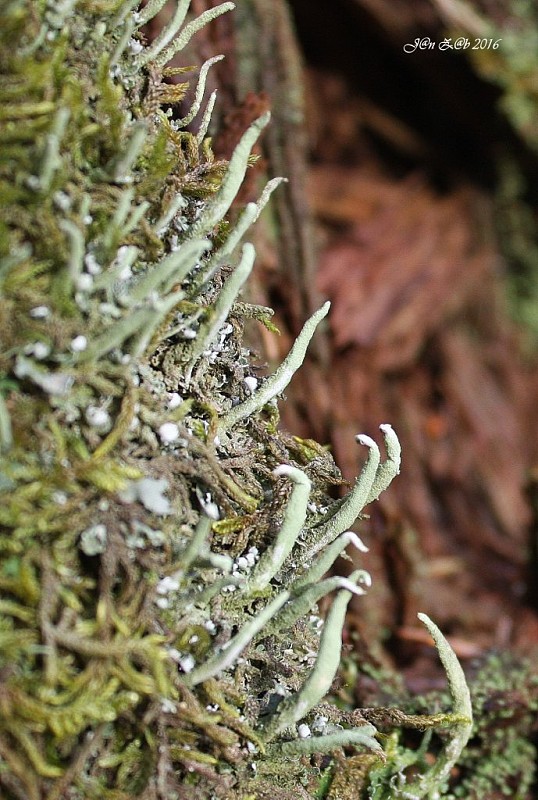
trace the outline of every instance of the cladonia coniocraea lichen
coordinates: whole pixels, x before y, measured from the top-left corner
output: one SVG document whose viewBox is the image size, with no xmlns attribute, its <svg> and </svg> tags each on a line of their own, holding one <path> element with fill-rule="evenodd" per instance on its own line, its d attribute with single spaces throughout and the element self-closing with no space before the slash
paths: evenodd
<svg viewBox="0 0 538 800">
<path fill-rule="evenodd" d="M 323 577 L 349 544 L 364 552 L 364 543 L 349 529 L 363 508 L 384 490 L 399 470 L 399 443 L 390 425 L 381 425 L 387 456 L 382 463 L 377 443 L 363 434 L 356 441 L 368 449 L 365 466 L 348 496 L 331 505 L 326 482 L 340 483 L 339 471 L 327 454 L 321 471 L 315 453 L 275 426 L 276 402 L 303 361 L 309 341 L 330 309 L 327 303 L 308 320 L 281 366 L 269 378 L 259 375 L 242 337 L 246 318 L 261 319 L 271 330 L 270 311 L 238 300 L 256 257 L 252 243 L 242 241 L 282 179 L 271 180 L 258 202 L 249 204 L 233 225 L 226 218 L 250 162 L 252 148 L 269 121 L 268 113 L 247 128 L 228 163 L 215 159 L 208 134 L 215 93 L 203 108 L 206 77 L 221 56 L 210 57 L 200 68 L 192 106 L 181 107 L 188 85 L 174 80 L 192 69 L 167 66 L 203 25 L 234 8 L 227 1 L 194 18 L 188 0 L 181 0 L 161 33 L 148 45 L 140 30 L 164 8 L 164 0 L 146 3 L 91 0 L 7 0 L 0 11 L 2 124 L 0 262 L 2 352 L 0 356 L 0 559 L 0 787 L 6 800 L 62 800 L 250 796 L 279 789 L 269 774 L 292 763 L 291 782 L 315 779 L 317 767 L 302 765 L 302 756 L 353 746 L 384 758 L 374 725 L 335 723 L 310 738 L 305 734 L 339 667 L 345 611 L 350 597 L 365 592 L 371 581 L 365 569 L 346 577 Z M 317 617 L 316 602 L 331 591 L 335 596 L 325 624 Z"/>
</svg>

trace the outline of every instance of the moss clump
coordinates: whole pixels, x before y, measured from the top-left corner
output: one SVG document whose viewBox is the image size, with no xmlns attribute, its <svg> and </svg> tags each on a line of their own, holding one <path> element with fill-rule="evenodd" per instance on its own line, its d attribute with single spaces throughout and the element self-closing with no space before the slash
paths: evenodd
<svg viewBox="0 0 538 800">
<path fill-rule="evenodd" d="M 213 59 L 200 70 L 196 106 L 178 123 L 170 110 L 183 98 L 186 84 L 171 83 L 165 66 L 174 40 L 183 45 L 201 24 L 231 8 L 230 2 L 183 26 L 189 3 L 181 2 L 168 29 L 148 48 L 138 30 L 164 4 L 152 1 L 138 14 L 133 3 L 14 1 L 3 4 L 1 15 L 0 94 L 2 113 L 0 260 L 2 351 L 0 358 L 0 445 L 4 455 L 0 479 L 0 623 L 1 661 L 0 784 L 5 798 L 109 798 L 225 795 L 253 773 L 252 759 L 264 753 L 262 716 L 281 695 L 299 690 L 320 646 L 318 621 L 287 613 L 285 631 L 272 617 L 294 597 L 314 606 L 307 580 L 291 594 L 275 577 L 284 563 L 271 544 L 287 525 L 288 537 L 323 520 L 327 484 L 342 480 L 330 456 L 275 430 L 275 390 L 255 370 L 242 338 L 245 318 L 255 317 L 270 325 L 270 311 L 236 301 L 252 265 L 254 248 L 239 241 L 278 182 L 272 182 L 258 205 L 249 205 L 233 230 L 224 219 L 250 161 L 250 149 L 268 119 L 259 120 L 247 131 L 228 165 L 214 159 L 206 132 L 210 112 L 203 113 L 197 134 L 184 129 L 202 103 L 204 79 Z M 226 426 L 231 413 L 252 397 L 258 383 L 263 390 L 259 407 Z M 315 325 L 294 349 L 295 370 Z M 256 621 L 265 617 L 274 625 L 270 637 Z M 308 555 L 296 575 L 304 574 L 313 558 Z"/>
<path fill-rule="evenodd" d="M 147 47 L 139 29 L 164 7 L 164 0 L 151 0 L 138 12 L 134 2 L 103 3 L 96 0 L 7 0 L 0 13 L 0 96 L 3 149 L 0 159 L 0 273 L 2 349 L 0 356 L 0 698 L 0 784 L 5 800 L 122 800 L 148 798 L 318 796 L 326 776 L 322 754 L 355 747 L 353 769 L 362 773 L 384 755 L 371 722 L 335 707 L 326 715 L 317 711 L 338 669 L 345 609 L 353 593 L 362 594 L 371 579 L 363 569 L 347 577 L 323 577 L 346 546 L 365 547 L 348 528 L 399 472 L 399 442 L 389 425 L 381 426 L 388 458 L 368 436 L 356 437 L 368 453 L 363 470 L 346 498 L 331 504 L 326 488 L 341 483 L 341 475 L 325 449 L 277 430 L 277 399 L 303 360 L 307 345 L 328 310 L 328 303 L 308 321 L 279 370 L 263 378 L 242 338 L 245 320 L 254 318 L 271 328 L 270 311 L 237 300 L 254 262 L 254 247 L 241 241 L 280 180 L 271 181 L 257 204 L 248 204 L 233 228 L 225 218 L 251 161 L 250 150 L 268 121 L 267 114 L 247 129 L 228 163 L 215 161 L 207 133 L 213 98 L 203 110 L 204 79 L 215 58 L 201 67 L 193 106 L 178 120 L 186 85 L 168 79 L 189 69 L 166 70 L 168 61 L 202 25 L 234 6 L 226 2 L 192 20 L 188 0 L 180 0 L 166 29 Z M 428 621 L 453 684 L 462 683 L 439 631 Z M 336 595 L 325 625 L 315 612 L 318 599 L 334 590 Z M 442 715 L 456 729 L 470 720 Z M 196 133 L 185 129 L 201 111 Z"/>
<path fill-rule="evenodd" d="M 532 797 L 536 779 L 536 711 L 538 703 L 538 678 L 534 659 L 508 654 L 491 654 L 474 667 L 470 680 L 474 724 L 471 738 L 448 781 L 438 787 L 438 798 L 477 800 L 511 797 L 527 800 Z M 372 764 L 366 780 L 362 779 L 360 797 L 378 800 L 416 796 L 409 787 L 429 766 L 437 756 L 440 744 L 438 734 L 433 735 L 429 725 L 449 703 L 449 697 L 441 692 L 406 699 L 400 691 L 398 698 L 399 709 L 389 708 L 362 709 L 362 716 L 388 734 L 385 746 L 386 762 Z M 444 737 L 443 728 L 437 724 L 437 733 Z M 346 769 L 340 781 L 345 784 Z"/>
<path fill-rule="evenodd" d="M 522 800 L 533 796 L 532 789 L 536 779 L 536 748 L 534 742 L 536 734 L 536 713 L 538 709 L 538 678 L 534 659 L 521 658 L 510 654 L 491 655 L 477 672 L 472 682 L 476 721 L 475 734 L 460 764 L 459 779 L 450 797 L 474 800 L 485 797 L 513 797 Z"/>
</svg>

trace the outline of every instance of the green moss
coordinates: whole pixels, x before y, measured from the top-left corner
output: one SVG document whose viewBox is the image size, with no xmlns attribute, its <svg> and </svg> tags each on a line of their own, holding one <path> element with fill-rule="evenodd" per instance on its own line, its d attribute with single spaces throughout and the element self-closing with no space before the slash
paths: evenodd
<svg viewBox="0 0 538 800">
<path fill-rule="evenodd" d="M 327 304 L 308 321 L 282 367 L 269 379 L 258 376 L 243 337 L 245 321 L 252 318 L 272 330 L 271 310 L 238 302 L 237 295 L 254 257 L 252 245 L 240 241 L 279 181 L 233 225 L 225 218 L 252 158 L 249 151 L 269 120 L 264 116 L 248 129 L 228 163 L 215 161 L 205 131 L 187 132 L 162 108 L 179 103 L 186 87 L 163 82 L 161 38 L 147 51 L 137 34 L 133 3 L 13 0 L 0 11 L 0 95 L 2 135 L 9 146 L 0 157 L 0 274 L 2 350 L 0 357 L 0 443 L 4 456 L 0 474 L 0 641 L 3 661 L 0 682 L 0 784 L 5 800 L 227 797 L 309 797 L 319 789 L 321 754 L 353 745 L 364 753 L 352 765 L 356 775 L 368 749 L 381 752 L 373 726 L 334 705 L 327 729 L 315 710 L 337 669 L 345 607 L 353 591 L 361 594 L 369 576 L 363 571 L 319 583 L 345 545 L 359 541 L 343 531 L 399 470 L 399 446 L 391 426 L 382 426 L 387 460 L 370 437 L 358 437 L 370 456 L 349 497 L 332 506 L 326 489 L 343 481 L 326 448 L 279 431 L 277 399 L 300 364 Z M 318 586 L 338 592 L 323 636 L 318 618 L 304 612 Z M 295 722 L 320 728 L 306 743 L 299 737 Z M 164 5 L 158 0 L 145 5 L 146 17 Z M 189 4 L 182 2 L 171 27 Z"/>
<path fill-rule="evenodd" d="M 507 796 L 526 800 L 531 797 L 536 775 L 536 748 L 533 742 L 538 698 L 538 675 L 534 660 L 507 654 L 493 654 L 475 668 L 470 678 L 474 722 L 472 736 L 448 782 L 439 788 L 439 796 L 451 800 L 458 798 L 473 800 Z M 392 729 L 384 747 L 387 759 L 384 764 L 373 764 L 362 797 L 375 799 L 407 797 L 415 777 L 428 770 L 440 747 L 440 739 L 429 730 L 417 748 L 417 735 L 410 730 L 424 730 L 430 715 L 448 704 L 449 698 L 440 693 L 424 696 L 405 699 L 399 694 L 399 705 L 407 712 L 392 708 L 363 710 L 363 715 L 384 731 Z M 442 736 L 442 727 L 436 726 Z"/>
</svg>

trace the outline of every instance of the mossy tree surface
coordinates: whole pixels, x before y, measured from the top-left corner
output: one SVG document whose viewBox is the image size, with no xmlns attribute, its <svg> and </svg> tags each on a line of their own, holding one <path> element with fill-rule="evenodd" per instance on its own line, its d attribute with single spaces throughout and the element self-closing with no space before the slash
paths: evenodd
<svg viewBox="0 0 538 800">
<path fill-rule="evenodd" d="M 320 579 L 347 545 L 364 546 L 347 528 L 399 471 L 399 445 L 391 426 L 381 426 L 388 456 L 381 464 L 377 444 L 366 435 L 357 439 L 370 453 L 355 486 L 344 500 L 331 506 L 326 487 L 342 482 L 338 470 L 324 448 L 278 431 L 277 399 L 297 369 L 328 304 L 308 321 L 286 360 L 270 379 L 259 374 L 241 336 L 246 317 L 270 326 L 270 310 L 237 301 L 252 266 L 255 248 L 240 241 L 279 181 L 272 182 L 257 204 L 249 204 L 233 229 L 225 217 L 249 164 L 251 148 L 269 119 L 264 116 L 247 130 L 228 164 L 215 160 L 206 134 L 213 98 L 203 107 L 204 79 L 215 58 L 201 68 L 194 105 L 179 122 L 170 111 L 182 101 L 187 84 L 167 82 L 166 63 L 204 23 L 234 7 L 228 2 L 192 20 L 186 0 L 180 1 L 167 29 L 147 48 L 139 30 L 165 3 L 151 0 L 140 13 L 132 2 L 6 0 L 1 11 L 0 291 L 1 295 L 0 438 L 3 460 L 0 475 L 0 785 L 5 799 L 130 798 L 313 796 L 319 782 L 320 762 L 310 756 L 350 745 L 383 758 L 373 725 L 333 710 L 331 719 L 315 714 L 338 669 L 344 611 L 351 594 L 362 594 L 370 576 L 359 570 L 347 578 Z M 337 590 L 326 627 L 311 610 L 322 595 Z M 201 111 L 194 134 L 185 129 Z"/>
</svg>

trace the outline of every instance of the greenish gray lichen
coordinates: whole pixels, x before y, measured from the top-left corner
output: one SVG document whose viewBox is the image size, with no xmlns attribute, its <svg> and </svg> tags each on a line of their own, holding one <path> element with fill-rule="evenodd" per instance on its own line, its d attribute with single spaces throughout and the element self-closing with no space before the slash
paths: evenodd
<svg viewBox="0 0 538 800">
<path fill-rule="evenodd" d="M 152 0 L 139 12 L 133 2 L 90 0 L 6 0 L 0 13 L 1 194 L 0 241 L 0 444 L 4 455 L 0 477 L 0 784 L 5 800 L 60 800 L 217 797 L 281 795 L 307 781 L 314 792 L 319 770 L 300 756 L 354 745 L 384 757 L 372 724 L 355 724 L 335 708 L 330 726 L 316 723 L 316 707 L 329 690 L 340 660 L 342 626 L 348 599 L 370 583 L 362 569 L 345 578 L 320 579 L 348 543 L 365 547 L 347 528 L 399 471 L 399 444 L 390 426 L 382 426 L 388 459 L 381 465 L 377 445 L 368 437 L 358 437 L 369 449 L 368 461 L 349 497 L 332 506 L 326 485 L 342 481 L 329 455 L 275 428 L 276 400 L 302 362 L 308 344 L 329 305 L 309 319 L 282 366 L 268 379 L 257 375 L 243 340 L 243 324 L 250 316 L 268 323 L 269 312 L 237 300 L 255 258 L 252 243 L 239 244 L 279 181 L 272 181 L 257 204 L 249 205 L 232 230 L 225 218 L 250 162 L 251 148 L 269 120 L 266 114 L 246 131 L 228 164 L 215 160 L 206 136 L 212 99 L 195 134 L 184 130 L 201 109 L 206 75 L 215 57 L 201 68 L 194 106 L 177 122 L 169 110 L 181 103 L 187 85 L 169 83 L 166 64 L 206 22 L 234 7 L 227 2 L 188 22 L 189 1 L 181 0 L 168 26 L 149 47 L 136 32 L 165 5 Z M 326 626 L 311 610 L 323 592 L 337 591 Z M 318 732 L 305 742 L 309 722 Z"/>
</svg>

